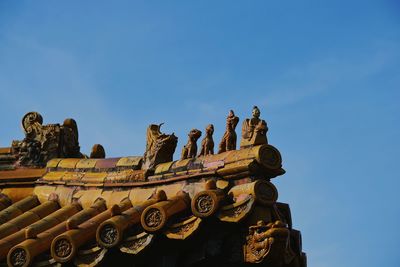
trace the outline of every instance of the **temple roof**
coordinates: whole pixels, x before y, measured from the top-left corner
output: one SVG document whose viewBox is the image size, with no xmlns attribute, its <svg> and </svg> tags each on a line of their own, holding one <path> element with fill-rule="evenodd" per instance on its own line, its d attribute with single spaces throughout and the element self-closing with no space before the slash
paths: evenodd
<svg viewBox="0 0 400 267">
<path fill-rule="evenodd" d="M 301 234 L 292 228 L 289 205 L 277 202 L 278 192 L 270 180 L 284 173 L 280 152 L 267 142 L 266 133 L 268 129 L 265 122 L 256 117 L 243 123 L 241 147 L 236 150 L 236 136 L 231 134 L 238 122 L 238 118 L 232 110 L 227 117 L 227 129 L 218 148 L 218 153 L 214 155 L 213 125 L 208 125 L 199 155 L 196 142 L 201 135 L 201 130 L 193 129 L 189 132 L 189 141 L 183 148 L 180 160 L 172 160 L 178 139 L 175 135 L 160 133 L 161 125 L 150 125 L 147 130 L 146 150 L 143 156 L 105 158 L 105 150 L 100 144 L 94 145 L 89 158 L 80 152 L 76 121 L 67 118 L 62 125 L 56 124 L 43 125 L 43 119 L 39 113 L 31 112 L 25 115 L 22 121 L 25 137 L 23 141 L 13 141 L 11 148 L 0 148 L 0 264 L 7 262 L 7 266 L 52 266 L 65 263 L 80 266 L 95 266 L 103 263 L 107 265 L 113 264 L 107 258 L 117 259 L 125 255 L 131 255 L 131 260 L 140 262 L 142 256 L 152 252 L 156 259 L 169 246 L 181 247 L 180 266 L 192 266 L 193 262 L 202 263 L 202 258 L 194 260 L 192 256 L 206 247 L 211 238 L 218 237 L 220 242 L 231 243 L 228 237 L 237 236 L 241 252 L 236 261 L 242 263 L 254 263 L 269 262 L 274 266 L 305 267 L 305 256 L 301 248 Z M 220 253 L 227 253 L 225 247 Z M 223 257 L 231 258 L 232 254 Z"/>
</svg>

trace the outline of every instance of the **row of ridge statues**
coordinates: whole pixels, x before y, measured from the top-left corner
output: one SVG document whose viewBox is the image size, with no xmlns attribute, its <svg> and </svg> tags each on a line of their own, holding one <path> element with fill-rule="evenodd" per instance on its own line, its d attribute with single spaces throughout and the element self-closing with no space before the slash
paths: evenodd
<svg viewBox="0 0 400 267">
<path fill-rule="evenodd" d="M 152 124 L 148 127 L 147 134 L 146 151 L 144 155 L 144 168 L 149 169 L 154 168 L 157 164 L 172 161 L 177 143 L 177 138 L 174 134 L 168 135 L 160 132 L 161 125 Z M 267 124 L 264 120 L 260 119 L 260 111 L 258 107 L 254 105 L 252 112 L 252 118 L 244 120 L 242 126 L 242 138 L 240 144 L 240 148 L 245 148 L 254 145 L 259 145 L 268 143 L 266 134 L 268 130 Z M 237 146 L 237 135 L 235 130 L 239 119 L 231 109 L 226 120 L 226 129 L 221 141 L 218 146 L 218 153 L 222 153 L 228 151 L 235 150 Z M 188 143 L 183 147 L 181 155 L 181 160 L 196 157 L 198 149 L 197 142 L 203 133 L 197 129 L 192 129 L 188 135 Z M 202 139 L 200 152 L 198 156 L 202 156 L 214 154 L 214 142 L 213 138 L 214 128 L 213 124 L 209 124 L 205 130 L 205 137 Z"/>
<path fill-rule="evenodd" d="M 260 118 L 260 111 L 257 106 L 253 106 L 252 119 L 245 119 L 242 126 L 242 140 L 240 146 L 242 148 L 251 145 L 266 144 L 267 140 L 266 133 L 268 129 L 266 122 Z M 220 153 L 232 150 L 236 150 L 237 142 L 237 135 L 235 129 L 240 119 L 235 114 L 233 110 L 230 110 L 226 120 L 226 129 L 218 148 L 218 153 Z M 194 129 L 188 134 L 189 138 L 188 142 L 184 147 L 182 151 L 181 159 L 194 158 L 197 153 L 197 141 L 201 135 L 201 131 Z M 214 154 L 214 143 L 213 138 L 214 128 L 213 124 L 209 124 L 206 128 L 206 135 L 202 141 L 199 156 L 203 156 L 211 154 Z"/>
<path fill-rule="evenodd" d="M 66 119 L 62 125 L 58 124 L 51 124 L 43 125 L 43 118 L 38 112 L 29 112 L 22 118 L 22 127 L 25 133 L 25 138 L 21 141 L 13 141 L 12 146 L 12 152 L 17 159 L 17 165 L 24 166 L 44 166 L 46 162 L 53 158 L 84 158 L 88 156 L 81 153 L 78 138 L 78 129 L 77 124 L 74 119 Z M 146 150 L 144 154 L 144 158 L 143 169 L 153 169 L 157 164 L 172 161 L 177 144 L 178 138 L 173 134 L 167 134 L 161 133 L 160 129 L 162 125 L 151 124 L 147 130 Z M 252 113 L 252 118 L 243 120 L 242 129 L 242 138 L 240 144 L 240 149 L 253 145 L 268 144 L 266 134 L 268 130 L 266 122 L 260 118 L 260 111 L 258 107 L 254 105 Z M 226 129 L 221 141 L 218 146 L 218 153 L 237 149 L 237 136 L 235 130 L 239 120 L 232 109 L 228 115 L 226 121 Z M 197 129 L 192 129 L 188 135 L 188 141 L 182 150 L 181 159 L 193 158 L 197 156 L 198 149 L 197 142 L 203 133 Z M 199 156 L 214 154 L 214 142 L 213 138 L 214 126 L 210 124 L 206 127 L 205 136 L 201 143 L 201 147 Z M 90 158 L 105 158 L 105 150 L 99 143 L 93 146 Z"/>
</svg>

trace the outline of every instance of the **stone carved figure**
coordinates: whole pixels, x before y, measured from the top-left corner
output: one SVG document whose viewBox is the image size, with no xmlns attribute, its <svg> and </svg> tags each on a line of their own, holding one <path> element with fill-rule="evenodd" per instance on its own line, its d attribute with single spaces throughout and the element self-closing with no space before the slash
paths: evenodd
<svg viewBox="0 0 400 267">
<path fill-rule="evenodd" d="M 236 149 L 237 137 L 235 130 L 236 127 L 239 121 L 239 118 L 235 115 L 233 110 L 230 110 L 226 122 L 226 130 L 219 145 L 219 148 L 218 153 L 221 153 L 227 151 L 234 150 Z"/>
<path fill-rule="evenodd" d="M 43 157 L 41 151 L 41 146 L 39 141 L 33 140 L 29 141 L 25 139 L 21 142 L 20 152 L 20 156 L 19 160 L 22 165 L 40 165 L 40 161 L 41 162 Z"/>
<path fill-rule="evenodd" d="M 40 138 L 41 137 L 40 141 L 41 143 L 43 153 L 46 153 L 42 156 L 44 156 L 45 161 L 52 158 L 61 157 L 70 157 L 70 155 L 66 155 L 62 152 L 64 152 L 64 147 L 62 131 L 62 126 L 61 128 L 59 124 L 50 124 L 42 126 Z"/>
<path fill-rule="evenodd" d="M 78 128 L 77 125 L 76 121 L 74 119 L 68 118 L 69 119 L 65 119 L 63 124 L 62 131 L 63 139 L 62 137 L 63 147 L 62 145 L 64 155 L 70 155 L 70 157 L 81 157 L 79 142 Z"/>
<path fill-rule="evenodd" d="M 242 126 L 242 137 L 240 147 L 243 148 L 252 145 L 259 145 L 268 143 L 266 134 L 268 130 L 267 124 L 264 120 L 260 119 L 260 111 L 258 107 L 254 105 L 252 113 L 253 117 L 250 119 L 245 119 Z"/>
<path fill-rule="evenodd" d="M 200 130 L 196 129 L 193 129 L 189 132 L 188 137 L 188 143 L 183 147 L 181 156 L 181 160 L 189 158 L 193 158 L 196 157 L 197 151 L 197 141 L 200 137 L 202 133 Z"/>
<path fill-rule="evenodd" d="M 160 129 L 162 125 L 150 124 L 147 130 L 146 139 L 146 150 L 144 154 L 144 161 L 142 167 L 144 169 L 153 169 L 158 164 L 168 162 L 173 160 L 173 155 L 175 151 L 178 139 L 173 133 L 170 135 L 161 133 Z"/>
<path fill-rule="evenodd" d="M 42 116 L 37 112 L 30 112 L 26 114 L 25 115 L 22 120 L 22 127 L 24 130 L 27 139 L 33 140 L 34 139 L 39 135 L 41 131 L 43 120 Z"/>
<path fill-rule="evenodd" d="M 201 150 L 199 156 L 203 156 L 207 155 L 214 154 L 214 143 L 213 138 L 214 128 L 213 124 L 209 124 L 206 128 L 206 135 L 202 141 L 201 146 Z"/>
<path fill-rule="evenodd" d="M 289 231 L 285 224 L 278 220 L 277 221 L 266 224 L 262 221 L 258 221 L 256 226 L 249 226 L 249 232 L 246 238 L 246 243 L 244 247 L 244 253 L 245 261 L 249 263 L 259 263 L 263 262 L 268 264 L 268 266 L 282 266 L 283 264 L 287 264 L 291 262 L 295 256 L 289 245 Z"/>
<path fill-rule="evenodd" d="M 94 159 L 98 159 L 105 158 L 106 155 L 104 147 L 100 144 L 95 144 L 94 146 L 93 144 L 92 150 L 90 156 L 90 158 Z"/>
<path fill-rule="evenodd" d="M 21 141 L 13 141 L 12 146 L 13 153 L 18 159 L 16 165 L 27 166 L 44 166 L 46 162 L 53 158 L 60 157 L 80 158 L 84 156 L 81 154 L 78 139 L 78 131 L 76 122 L 72 119 L 66 119 L 63 125 L 53 124 L 43 125 L 43 118 L 38 112 L 29 112 L 22 118 L 22 127 L 26 137 Z"/>
</svg>

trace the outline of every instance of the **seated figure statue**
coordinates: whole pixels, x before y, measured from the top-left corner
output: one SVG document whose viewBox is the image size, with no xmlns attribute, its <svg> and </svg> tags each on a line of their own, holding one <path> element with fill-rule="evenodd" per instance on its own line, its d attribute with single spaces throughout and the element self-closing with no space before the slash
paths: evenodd
<svg viewBox="0 0 400 267">
<path fill-rule="evenodd" d="M 242 137 L 240 147 L 242 148 L 254 145 L 268 144 L 267 138 L 266 134 L 268 130 L 267 124 L 264 120 L 260 119 L 260 111 L 257 106 L 254 106 L 252 113 L 253 117 L 250 119 L 245 119 L 242 126 Z"/>
</svg>

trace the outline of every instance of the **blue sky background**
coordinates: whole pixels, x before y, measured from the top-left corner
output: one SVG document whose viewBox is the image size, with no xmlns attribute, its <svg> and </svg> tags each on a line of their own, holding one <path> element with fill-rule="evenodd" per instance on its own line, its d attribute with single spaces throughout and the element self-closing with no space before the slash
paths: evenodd
<svg viewBox="0 0 400 267">
<path fill-rule="evenodd" d="M 242 119 L 251 115 L 252 105 L 258 105 L 270 128 L 269 139 L 282 153 L 287 174 L 274 180 L 280 194 L 279 201 L 290 203 L 295 227 L 302 231 L 304 249 L 311 267 L 400 267 L 400 177 L 399 173 L 400 125 L 400 2 L 396 0 L 362 1 L 314 1 L 0 1 L 0 111 L 1 117 L 0 146 L 9 146 L 12 139 L 22 139 L 20 120 L 26 112 L 34 110 L 42 114 L 46 123 L 61 122 L 69 116 L 78 121 L 82 151 L 88 154 L 93 143 L 103 143 L 109 156 L 141 155 L 144 151 L 146 125 L 165 121 L 164 132 L 176 132 L 179 138 L 177 157 L 191 127 L 203 130 L 209 122 L 215 125 L 214 139 L 219 142 L 225 128 L 225 118 L 230 108 Z"/>
</svg>

